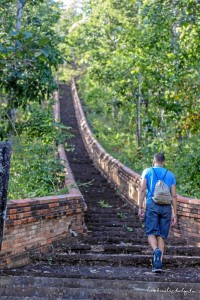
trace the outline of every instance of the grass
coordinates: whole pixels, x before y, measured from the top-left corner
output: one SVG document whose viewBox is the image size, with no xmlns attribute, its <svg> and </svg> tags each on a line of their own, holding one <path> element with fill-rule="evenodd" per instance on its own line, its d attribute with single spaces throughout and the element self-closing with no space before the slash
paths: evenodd
<svg viewBox="0 0 200 300">
<path fill-rule="evenodd" d="M 109 205 L 105 200 L 101 200 L 98 202 L 101 208 L 112 208 L 112 205 Z"/>
</svg>

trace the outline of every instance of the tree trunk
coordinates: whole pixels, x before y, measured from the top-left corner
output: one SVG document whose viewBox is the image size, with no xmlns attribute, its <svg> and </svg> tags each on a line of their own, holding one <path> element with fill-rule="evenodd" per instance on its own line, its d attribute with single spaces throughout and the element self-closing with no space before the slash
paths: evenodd
<svg viewBox="0 0 200 300">
<path fill-rule="evenodd" d="M 17 33 L 21 28 L 21 23 L 23 11 L 23 8 L 25 4 L 25 0 L 18 0 L 17 5 L 17 16 L 16 29 Z M 9 109 L 8 113 L 11 124 L 12 122 L 12 127 L 14 127 L 16 119 L 16 109 Z M 16 41 L 16 47 L 19 47 L 21 43 L 18 41 Z M 12 130 L 9 134 L 9 136 L 12 140 Z"/>
<path fill-rule="evenodd" d="M 143 75 L 139 74 L 139 82 L 138 93 L 137 110 L 137 133 L 138 145 L 139 149 L 141 147 L 142 133 L 142 122 L 141 115 L 142 99 L 143 99 L 142 96 L 141 86 L 142 82 L 142 76 Z"/>
<path fill-rule="evenodd" d="M 142 132 L 142 125 L 141 114 L 142 98 L 142 75 L 143 74 L 139 73 L 138 80 L 138 93 L 137 110 L 137 132 L 138 148 L 141 148 Z M 139 18 L 138 25 L 139 30 L 141 28 L 140 17 L 140 12 L 142 1 L 140 0 L 138 0 L 138 14 Z"/>
<path fill-rule="evenodd" d="M 173 49 L 175 57 L 174 64 L 174 71 L 175 75 L 178 71 L 179 67 L 179 62 L 177 57 L 179 50 L 179 46 L 178 41 L 180 33 L 179 34 L 178 29 L 179 23 L 177 19 L 178 18 L 178 14 L 177 1 L 175 0 L 173 0 L 173 5 L 174 7 L 173 14 L 176 19 L 176 20 L 173 25 L 172 31 L 173 35 L 173 39 L 172 41 L 173 45 Z M 181 152 L 182 148 L 182 138 L 181 129 L 180 131 L 178 127 L 178 138 L 179 148 L 178 146 L 179 152 Z M 178 86 L 177 84 L 174 88 L 174 94 L 176 95 L 178 92 Z M 178 124 L 177 126 L 179 126 Z"/>
<path fill-rule="evenodd" d="M 19 31 L 21 28 L 21 21 L 23 12 L 23 8 L 25 4 L 25 0 L 18 0 L 17 7 L 17 20 L 16 27 L 16 31 Z"/>
</svg>

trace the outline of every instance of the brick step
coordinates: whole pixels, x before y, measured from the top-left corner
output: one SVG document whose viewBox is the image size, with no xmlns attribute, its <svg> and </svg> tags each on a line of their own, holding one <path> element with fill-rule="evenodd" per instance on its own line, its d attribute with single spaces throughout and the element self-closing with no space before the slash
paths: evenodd
<svg viewBox="0 0 200 300">
<path fill-rule="evenodd" d="M 165 300 L 181 300 L 186 297 L 183 296 L 184 291 L 190 291 L 192 299 L 199 299 L 200 294 L 199 293 L 198 285 L 194 283 L 178 281 L 166 282 L 159 282 L 159 280 L 155 280 L 150 282 L 136 281 L 131 278 L 124 280 L 93 279 L 88 279 L 82 278 L 75 280 L 72 278 L 39 277 L 19 276 L 9 276 L 6 278 L 1 276 L 1 292 L 0 290 L 1 299 L 13 299 L 18 300 L 19 298 L 25 300 L 33 299 L 41 300 L 46 299 L 53 300 L 57 299 L 96 300 L 113 300 L 111 299 L 120 300 L 131 300 L 136 299 L 141 300 L 143 299 L 156 300 L 160 299 Z M 169 291 L 175 291 L 177 288 L 180 292 L 174 293 Z M 150 277 L 149 273 L 148 271 L 146 277 Z"/>
<path fill-rule="evenodd" d="M 31 259 L 33 262 L 36 261 L 51 262 L 51 264 L 62 264 L 64 263 L 68 265 L 87 265 L 91 266 L 91 265 L 95 266 L 99 265 L 104 266 L 108 265 L 113 266 L 135 266 L 133 267 L 140 266 L 149 266 L 151 263 L 152 255 L 126 254 L 117 254 L 85 253 L 87 254 L 73 253 L 68 254 L 66 253 L 54 253 L 53 255 L 48 253 L 49 254 L 41 254 L 39 258 L 39 256 L 32 256 Z M 197 256 L 165 255 L 164 259 L 164 263 L 167 267 L 171 266 L 176 267 L 200 267 L 200 256 Z"/>
</svg>

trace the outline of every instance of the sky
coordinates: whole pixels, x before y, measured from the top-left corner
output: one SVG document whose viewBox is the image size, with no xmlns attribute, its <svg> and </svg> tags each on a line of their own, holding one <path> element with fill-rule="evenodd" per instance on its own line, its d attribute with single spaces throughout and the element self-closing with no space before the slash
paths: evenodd
<svg viewBox="0 0 200 300">
<path fill-rule="evenodd" d="M 69 6 L 70 6 L 70 4 L 74 1 L 72 0 L 61 0 L 66 7 Z"/>
<path fill-rule="evenodd" d="M 62 0 L 62 2 L 65 3 L 63 4 L 67 6 L 71 4 L 72 0 Z"/>
</svg>

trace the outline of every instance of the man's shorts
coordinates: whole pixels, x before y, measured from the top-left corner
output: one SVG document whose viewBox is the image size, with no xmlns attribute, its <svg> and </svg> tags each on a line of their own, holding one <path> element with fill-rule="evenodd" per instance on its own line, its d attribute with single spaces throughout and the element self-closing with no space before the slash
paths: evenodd
<svg viewBox="0 0 200 300">
<path fill-rule="evenodd" d="M 161 205 L 155 204 L 153 200 L 151 202 L 147 202 L 146 207 L 145 222 L 146 232 L 146 236 L 152 235 L 156 236 L 160 236 L 164 239 L 166 239 L 168 235 L 170 227 L 172 210 L 171 205 Z"/>
</svg>

